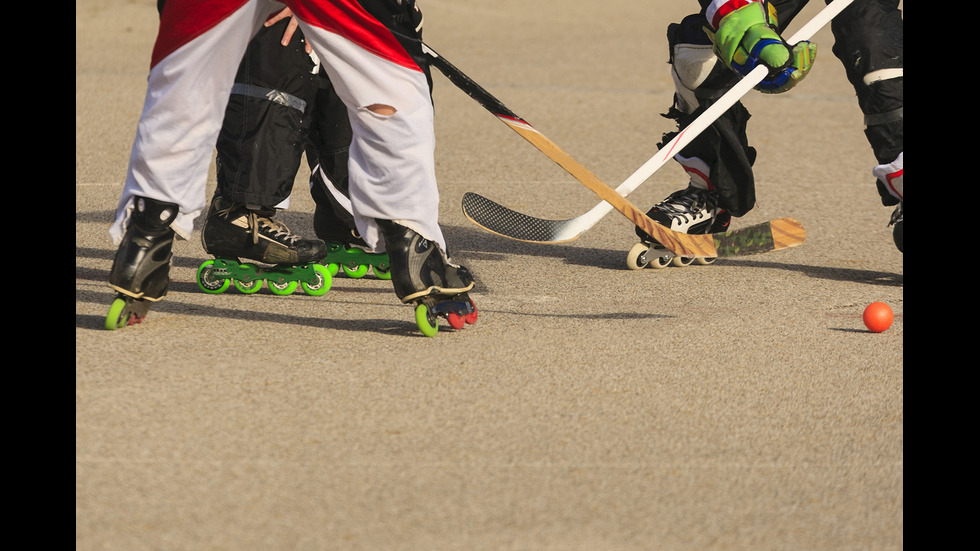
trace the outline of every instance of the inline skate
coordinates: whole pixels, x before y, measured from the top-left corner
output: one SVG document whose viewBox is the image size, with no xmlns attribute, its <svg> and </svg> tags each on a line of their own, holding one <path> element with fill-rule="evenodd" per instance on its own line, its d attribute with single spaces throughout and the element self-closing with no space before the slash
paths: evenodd
<svg viewBox="0 0 980 551">
<path fill-rule="evenodd" d="M 651 219 L 670 229 L 690 234 L 703 234 L 723 232 L 728 228 L 732 217 L 729 212 L 717 206 L 717 196 L 709 190 L 690 185 L 686 188 L 675 192 L 649 210 L 647 214 Z M 691 258 L 677 256 L 637 226 L 636 235 L 642 240 L 632 247 L 627 256 L 627 267 L 637 271 L 648 266 L 655 268 L 663 268 L 669 265 L 684 267 L 696 262 L 702 265 L 712 264 L 717 258 Z"/>
<path fill-rule="evenodd" d="M 257 208 L 216 196 L 213 200 L 202 231 L 202 243 L 204 250 L 216 258 L 202 263 L 197 272 L 197 283 L 204 292 L 216 294 L 224 292 L 233 284 L 240 292 L 248 294 L 258 292 L 265 281 L 272 293 L 279 295 L 291 295 L 300 285 L 307 295 L 319 296 L 328 292 L 332 283 L 332 276 L 329 270 L 318 262 L 326 255 L 326 246 L 320 239 L 304 239 L 293 233 L 283 223 L 274 220 L 275 208 Z M 242 261 L 246 259 L 261 263 L 265 265 Z"/>
<path fill-rule="evenodd" d="M 903 253 L 903 233 L 904 227 L 903 206 L 903 202 L 902 200 L 893 212 L 890 219 L 889 225 L 893 227 L 893 240 L 898 250 Z"/>
<path fill-rule="evenodd" d="M 467 268 L 452 263 L 438 245 L 406 227 L 391 221 L 377 220 L 384 237 L 391 264 L 392 281 L 396 295 L 405 304 L 414 304 L 416 322 L 423 335 L 430 337 L 435 336 L 439 329 L 438 318 L 445 318 L 451 327 L 458 330 L 477 321 L 476 306 L 467 293 L 474 287 L 474 281 Z"/>
<path fill-rule="evenodd" d="M 347 277 L 357 279 L 365 277 L 369 270 L 373 270 L 374 275 L 379 279 L 386 280 L 391 280 L 391 267 L 387 253 L 375 253 L 355 244 L 333 241 L 326 241 L 327 254 L 320 262 L 328 268 L 331 275 L 335 276 L 342 271 Z"/>
<path fill-rule="evenodd" d="M 362 238 L 356 231 L 346 185 L 346 179 L 338 177 L 345 184 L 338 187 L 325 178 L 318 166 L 311 178 L 311 193 L 316 205 L 314 213 L 314 230 L 317 236 L 325 242 L 327 249 L 327 254 L 320 262 L 329 268 L 331 275 L 335 276 L 342 271 L 347 277 L 358 279 L 362 278 L 372 269 L 376 277 L 383 280 L 391 280 L 389 259 L 387 254 L 371 252 Z"/>
<path fill-rule="evenodd" d="M 143 197 L 136 197 L 131 219 L 115 256 L 107 284 L 117 293 L 105 320 L 105 329 L 112 330 L 142 322 L 148 313 L 151 304 L 161 300 L 167 293 L 170 281 L 169 275 L 172 258 L 172 247 L 176 232 L 169 226 L 175 219 L 179 211 L 178 205 Z"/>
</svg>

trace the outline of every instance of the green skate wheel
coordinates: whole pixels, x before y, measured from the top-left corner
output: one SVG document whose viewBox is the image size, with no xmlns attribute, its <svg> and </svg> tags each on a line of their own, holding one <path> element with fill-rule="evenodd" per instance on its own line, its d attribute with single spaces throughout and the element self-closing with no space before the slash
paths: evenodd
<svg viewBox="0 0 980 551">
<path fill-rule="evenodd" d="M 241 293 L 248 294 L 252 294 L 257 292 L 261 289 L 263 280 L 258 278 L 248 281 L 244 281 L 236 279 L 234 282 L 235 286 Z M 258 274 L 259 271 L 256 265 L 249 263 L 241 264 L 241 268 L 246 268 L 250 270 L 252 274 Z"/>
<path fill-rule="evenodd" d="M 431 313 L 429 309 L 423 302 L 417 305 L 415 312 L 415 316 L 417 325 L 422 333 L 427 337 L 435 337 L 439 330 L 437 317 Z"/>
<path fill-rule="evenodd" d="M 299 285 L 298 281 L 279 282 L 268 279 L 267 283 L 270 290 L 273 294 L 284 296 L 292 294 L 296 290 Z"/>
<path fill-rule="evenodd" d="M 363 278 L 367 273 L 370 265 L 358 265 L 355 267 L 350 267 L 347 265 L 343 265 L 342 268 L 344 272 L 347 276 L 351 278 L 358 279 Z"/>
<path fill-rule="evenodd" d="M 317 264 L 312 267 L 316 276 L 316 282 L 311 284 L 305 281 L 301 283 L 303 289 L 306 294 L 312 296 L 322 296 L 328 292 L 332 284 L 332 278 L 329 267 Z"/>
<path fill-rule="evenodd" d="M 108 330 L 113 330 L 124 327 L 126 325 L 127 321 L 124 311 L 126 306 L 126 301 L 121 298 L 116 298 L 111 305 L 105 321 L 105 328 Z"/>
<path fill-rule="evenodd" d="M 234 283 L 235 287 L 242 293 L 247 294 L 253 294 L 257 292 L 261 289 L 262 285 L 262 280 L 254 280 L 246 282 L 244 281 L 235 280 Z"/>
<path fill-rule="evenodd" d="M 336 263 L 329 263 L 329 264 L 325 266 L 327 267 L 329 272 L 332 277 L 337 275 L 339 273 L 340 269 L 340 265 Z"/>
<path fill-rule="evenodd" d="M 391 271 L 391 267 L 389 266 L 382 267 L 378 266 L 374 266 L 373 271 L 375 275 L 378 279 L 385 280 L 390 280 L 392 276 Z"/>
<path fill-rule="evenodd" d="M 222 293 L 230 287 L 231 281 L 227 278 L 220 278 L 213 277 L 213 271 L 212 267 L 214 260 L 208 260 L 201 264 L 197 272 L 197 281 L 198 285 L 205 293 L 216 294 Z"/>
</svg>

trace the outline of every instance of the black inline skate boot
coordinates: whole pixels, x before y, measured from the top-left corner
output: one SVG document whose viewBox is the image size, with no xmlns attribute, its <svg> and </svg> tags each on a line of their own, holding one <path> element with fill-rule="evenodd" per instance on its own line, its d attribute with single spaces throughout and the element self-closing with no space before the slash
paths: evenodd
<svg viewBox="0 0 980 551">
<path fill-rule="evenodd" d="M 726 231 L 732 218 L 729 212 L 719 207 L 716 192 L 689 185 L 687 188 L 674 192 L 661 202 L 655 205 L 647 212 L 647 216 L 658 223 L 674 231 L 692 234 L 708 234 Z M 633 247 L 628 255 L 627 264 L 629 268 L 639 270 L 649 265 L 654 268 L 662 268 L 670 264 L 680 267 L 687 266 L 694 262 L 704 265 L 713 263 L 717 258 L 692 258 L 676 256 L 639 227 L 635 227 L 636 235 L 642 240 Z"/>
<path fill-rule="evenodd" d="M 893 227 L 893 239 L 898 250 L 903 253 L 903 206 L 904 202 L 902 200 L 899 204 L 891 217 L 889 225 Z"/>
<path fill-rule="evenodd" d="M 315 170 L 311 179 L 311 194 L 316 204 L 314 215 L 314 229 L 316 236 L 325 242 L 327 249 L 326 256 L 319 262 L 330 269 L 330 274 L 335 276 L 342 271 L 348 277 L 357 279 L 363 278 L 371 268 L 376 277 L 383 280 L 391 280 L 390 262 L 386 252 L 370 252 L 362 237 L 357 233 L 352 215 L 332 194 L 337 193 L 346 198 L 344 191 L 336 188 L 331 192 L 319 170 Z"/>
<path fill-rule="evenodd" d="M 392 221 L 378 220 L 392 265 L 392 281 L 395 293 L 403 303 L 412 303 L 416 305 L 415 313 L 418 326 L 425 336 L 434 336 L 438 331 L 438 317 L 445 317 L 453 329 L 461 329 L 467 324 L 475 324 L 477 317 L 476 307 L 467 293 L 474 287 L 474 281 L 470 273 L 465 267 L 453 264 L 437 244 L 426 239 L 414 231 Z"/>
<path fill-rule="evenodd" d="M 142 322 L 149 310 L 151 303 L 159 301 L 167 294 L 175 233 L 170 226 L 179 212 L 179 205 L 136 196 L 131 219 L 116 254 L 109 277 L 108 285 L 117 292 L 105 321 L 105 329 L 112 330 Z"/>
<path fill-rule="evenodd" d="M 328 269 L 318 263 L 326 254 L 326 245 L 319 239 L 304 239 L 273 218 L 275 208 L 255 208 L 217 196 L 213 200 L 202 231 L 202 246 L 216 259 L 205 261 L 198 269 L 197 280 L 200 288 L 209 293 L 222 293 L 234 282 L 235 287 L 244 294 L 257 292 L 265 280 L 273 294 L 286 295 L 293 293 L 300 284 L 307 294 L 315 296 L 325 294 L 331 286 L 332 277 Z M 243 260 L 253 260 L 267 265 L 261 266 Z"/>
</svg>

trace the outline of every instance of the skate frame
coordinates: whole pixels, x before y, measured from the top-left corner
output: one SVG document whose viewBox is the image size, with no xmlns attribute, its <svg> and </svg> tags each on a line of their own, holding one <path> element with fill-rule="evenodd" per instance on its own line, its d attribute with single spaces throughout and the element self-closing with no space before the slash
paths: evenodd
<svg viewBox="0 0 980 551">
<path fill-rule="evenodd" d="M 614 208 L 676 255 L 691 257 L 713 257 L 718 255 L 711 235 L 696 236 L 675 232 L 655 222 L 625 198 L 664 165 L 767 76 L 767 69 L 760 64 L 680 132 L 618 187 L 613 189 L 484 89 L 424 43 L 423 50 L 433 64 L 453 83 L 600 197 L 603 201 L 584 214 L 572 219 L 554 220 L 535 218 L 512 210 L 474 193 L 464 194 L 463 211 L 471 221 L 489 231 L 512 239 L 542 243 L 560 243 L 574 240 L 593 226 Z M 854 0 L 834 0 L 786 41 L 790 44 L 809 39 Z"/>
</svg>

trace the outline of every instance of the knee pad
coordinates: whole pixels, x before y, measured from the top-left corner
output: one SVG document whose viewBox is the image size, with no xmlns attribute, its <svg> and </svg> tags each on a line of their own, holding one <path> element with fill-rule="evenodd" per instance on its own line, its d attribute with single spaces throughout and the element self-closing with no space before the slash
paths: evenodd
<svg viewBox="0 0 980 551">
<path fill-rule="evenodd" d="M 713 51 L 711 40 L 704 31 L 705 19 L 699 14 L 693 14 L 684 18 L 681 23 L 674 23 L 668 26 L 668 42 L 670 54 L 671 74 L 675 87 L 675 106 L 686 114 L 694 112 L 700 105 L 695 91 L 709 78 L 718 61 Z"/>
<path fill-rule="evenodd" d="M 691 114 L 704 105 L 706 100 L 713 100 L 719 97 L 738 81 L 739 77 L 719 60 L 713 50 L 712 42 L 704 30 L 707 24 L 703 16 L 695 14 L 684 18 L 681 23 L 671 24 L 668 28 L 668 40 L 670 52 L 671 75 L 675 86 L 675 107 L 686 114 Z"/>
</svg>

